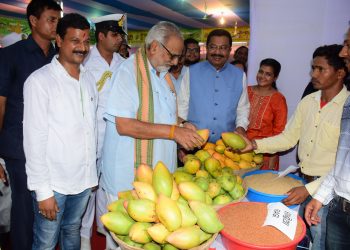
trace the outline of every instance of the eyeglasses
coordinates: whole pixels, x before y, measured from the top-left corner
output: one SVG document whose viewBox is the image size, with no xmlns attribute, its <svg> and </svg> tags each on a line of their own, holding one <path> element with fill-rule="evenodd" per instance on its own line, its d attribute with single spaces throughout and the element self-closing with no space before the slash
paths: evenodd
<svg viewBox="0 0 350 250">
<path fill-rule="evenodd" d="M 195 53 L 199 53 L 200 49 L 198 48 L 188 48 L 187 47 L 186 52 L 192 53 L 191 52 Z"/>
<path fill-rule="evenodd" d="M 172 54 L 166 47 L 163 43 L 159 42 L 165 50 L 166 50 L 170 57 L 171 62 L 172 61 L 176 59 L 181 60 L 182 55 L 180 55 Z"/>
<path fill-rule="evenodd" d="M 231 47 L 227 45 L 216 46 L 218 45 L 211 44 L 209 45 L 208 46 L 208 50 L 210 51 L 214 51 L 216 50 L 225 51 L 227 50 Z"/>
</svg>

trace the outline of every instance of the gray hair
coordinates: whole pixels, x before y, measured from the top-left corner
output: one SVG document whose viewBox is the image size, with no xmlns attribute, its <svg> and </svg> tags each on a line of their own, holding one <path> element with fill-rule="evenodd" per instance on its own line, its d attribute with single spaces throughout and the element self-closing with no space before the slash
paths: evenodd
<svg viewBox="0 0 350 250">
<path fill-rule="evenodd" d="M 150 29 L 145 39 L 146 48 L 148 49 L 153 41 L 157 41 L 161 43 L 166 43 L 169 37 L 172 36 L 177 36 L 183 39 L 183 37 L 178 27 L 174 24 L 170 22 L 164 21 L 160 21 Z"/>
</svg>

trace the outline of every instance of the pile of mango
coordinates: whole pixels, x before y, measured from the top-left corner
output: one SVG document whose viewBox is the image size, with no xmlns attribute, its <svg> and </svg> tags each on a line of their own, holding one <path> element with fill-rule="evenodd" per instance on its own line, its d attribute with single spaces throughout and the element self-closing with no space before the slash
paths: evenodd
<svg viewBox="0 0 350 250">
<path fill-rule="evenodd" d="M 131 246 L 153 250 L 162 250 L 189 249 L 198 246 L 202 244 L 211 238 L 223 228 L 223 224 L 220 221 L 214 208 L 209 204 L 211 199 L 208 193 L 205 193 L 198 185 L 191 181 L 176 182 L 173 176 L 162 162 L 158 162 L 154 168 L 142 164 L 137 168 L 133 185 L 134 189 L 125 191 L 118 193 L 118 200 L 108 205 L 109 212 L 102 216 L 101 220 L 108 230 L 116 234 L 119 239 Z"/>
<path fill-rule="evenodd" d="M 236 153 L 235 150 L 243 149 L 246 145 L 245 141 L 237 134 L 230 132 L 226 132 L 221 134 L 221 139 L 217 140 L 215 144 L 210 142 L 205 143 L 201 150 L 196 153 L 197 157 L 202 161 L 208 157 L 209 155 L 219 161 L 221 167 L 228 167 L 234 170 L 248 169 L 257 167 L 259 164 L 263 163 L 263 154 L 255 154 L 254 152 L 242 153 Z M 209 135 L 209 129 L 208 132 L 208 137 Z"/>
</svg>

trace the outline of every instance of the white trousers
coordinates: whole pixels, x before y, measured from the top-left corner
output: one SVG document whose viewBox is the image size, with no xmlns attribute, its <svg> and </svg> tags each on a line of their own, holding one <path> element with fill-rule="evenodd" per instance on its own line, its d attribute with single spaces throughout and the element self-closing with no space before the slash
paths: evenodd
<svg viewBox="0 0 350 250">
<path fill-rule="evenodd" d="M 106 236 L 106 249 L 109 250 L 114 250 L 119 249 L 118 246 L 118 245 L 113 239 L 109 232 L 105 234 Z M 105 192 L 105 196 L 107 200 L 107 204 L 109 204 L 119 199 L 118 198 L 118 197 L 107 192 L 103 190 Z"/>
</svg>

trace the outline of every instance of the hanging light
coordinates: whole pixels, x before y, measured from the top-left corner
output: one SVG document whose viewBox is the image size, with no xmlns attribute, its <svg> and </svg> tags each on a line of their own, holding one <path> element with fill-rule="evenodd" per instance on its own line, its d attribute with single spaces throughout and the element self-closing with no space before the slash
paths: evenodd
<svg viewBox="0 0 350 250">
<path fill-rule="evenodd" d="M 223 15 L 223 11 L 221 14 L 220 20 L 219 21 L 222 26 L 225 22 L 225 19 Z"/>
</svg>

